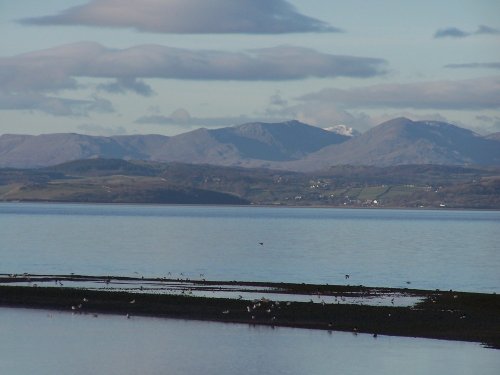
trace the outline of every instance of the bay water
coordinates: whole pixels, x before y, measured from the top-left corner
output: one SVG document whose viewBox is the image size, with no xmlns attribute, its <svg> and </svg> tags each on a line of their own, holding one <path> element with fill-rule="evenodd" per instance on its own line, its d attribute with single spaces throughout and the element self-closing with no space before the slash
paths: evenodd
<svg viewBox="0 0 500 375">
<path fill-rule="evenodd" d="M 500 211 L 349 209 L 133 205 L 132 205 L 0 203 L 0 273 L 23 273 L 104 275 L 188 278 L 194 279 L 320 283 L 469 291 L 490 293 L 500 291 Z"/>
<path fill-rule="evenodd" d="M 492 293 L 500 290 L 500 211 L 396 210 L 186 206 L 12 203 L 0 204 L 0 273 L 69 274 L 163 277 L 222 280 L 322 283 L 470 291 Z M 500 367 L 498 351 L 473 343 L 369 335 L 203 322 L 105 315 L 84 315 L 50 311 L 0 308 L 0 374 L 222 374 L 373 374 L 497 374 Z"/>
<path fill-rule="evenodd" d="M 384 375 L 390 374 L 421 375 L 437 374 L 442 375 L 496 375 L 500 366 L 500 357 L 497 350 L 483 348 L 475 343 L 383 336 L 374 338 L 370 335 L 297 329 L 261 327 L 248 325 L 134 317 L 98 315 L 85 315 L 39 310 L 11 309 L 0 309 L 0 373 L 18 375 L 52 375 L 56 374 L 75 375 L 103 374 L 110 375 L 206 374 L 231 375 L 242 373 L 250 375 L 271 374 L 304 375 L 332 374 L 355 375 L 361 374 Z"/>
</svg>

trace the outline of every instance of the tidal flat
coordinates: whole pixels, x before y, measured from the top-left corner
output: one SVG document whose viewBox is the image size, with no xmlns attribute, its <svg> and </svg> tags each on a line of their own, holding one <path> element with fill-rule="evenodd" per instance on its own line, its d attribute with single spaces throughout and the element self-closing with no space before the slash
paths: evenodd
<svg viewBox="0 0 500 375">
<path fill-rule="evenodd" d="M 0 275 L 0 307 L 38 308 L 70 311 L 76 314 L 116 314 L 126 316 L 145 316 L 199 320 L 272 326 L 302 328 L 370 334 L 415 337 L 478 342 L 492 348 L 500 349 L 500 297 L 495 294 L 401 288 L 385 288 L 361 286 L 224 281 L 157 278 L 77 275 Z M 409 299 L 413 303 L 400 303 Z"/>
</svg>

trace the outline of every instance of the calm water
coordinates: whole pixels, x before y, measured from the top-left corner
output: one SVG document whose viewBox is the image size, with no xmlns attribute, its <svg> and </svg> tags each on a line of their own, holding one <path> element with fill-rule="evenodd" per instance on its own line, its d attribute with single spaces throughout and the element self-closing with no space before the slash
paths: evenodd
<svg viewBox="0 0 500 375">
<path fill-rule="evenodd" d="M 342 209 L 230 207 L 57 204 L 0 204 L 0 273 L 62 273 L 164 276 L 199 278 L 202 273 L 206 279 L 304 282 L 309 283 L 360 284 L 374 286 L 407 287 L 408 280 L 414 288 L 492 292 L 500 292 L 500 211 L 354 210 Z M 344 274 L 352 275 L 348 281 Z"/>
<path fill-rule="evenodd" d="M 163 276 L 201 278 L 228 280 L 248 280 L 400 286 L 431 288 L 492 292 L 500 290 L 500 212 L 310 209 L 239 207 L 41 204 L 0 204 L 0 273 L 66 273 Z M 378 374 L 497 374 L 500 367 L 499 351 L 482 348 L 479 344 L 432 340 L 363 335 L 304 330 L 176 320 L 113 316 L 74 315 L 58 312 L 0 308 L 0 374 L 220 374 Z"/>
<path fill-rule="evenodd" d="M 113 316 L 72 315 L 68 313 L 0 308 L 0 373 L 20 375 L 49 375 L 60 374 L 73 375 L 104 374 L 108 375 L 151 374 L 213 374 L 222 375 L 245 374 L 295 374 L 299 375 L 334 374 L 367 374 L 444 375 L 497 374 L 500 367 L 500 357 L 497 350 L 482 348 L 479 344 L 433 340 L 380 336 L 375 339 L 369 335 L 335 332 L 331 335 L 323 331 L 260 327 L 253 328 L 246 325 L 212 323 L 176 320 Z"/>
</svg>

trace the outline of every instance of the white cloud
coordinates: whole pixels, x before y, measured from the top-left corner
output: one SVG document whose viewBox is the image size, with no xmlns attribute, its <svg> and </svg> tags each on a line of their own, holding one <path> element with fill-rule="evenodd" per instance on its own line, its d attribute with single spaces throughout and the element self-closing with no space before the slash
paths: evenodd
<svg viewBox="0 0 500 375">
<path fill-rule="evenodd" d="M 339 32 L 339 29 L 315 18 L 309 17 L 300 13 L 286 0 L 135 0 L 92 0 L 85 4 L 67 9 L 58 14 L 20 20 L 22 23 L 37 25 L 81 25 L 105 27 L 117 27 L 134 28 L 140 31 L 163 33 L 195 34 L 202 33 L 232 33 L 271 34 L 305 32 Z"/>
</svg>

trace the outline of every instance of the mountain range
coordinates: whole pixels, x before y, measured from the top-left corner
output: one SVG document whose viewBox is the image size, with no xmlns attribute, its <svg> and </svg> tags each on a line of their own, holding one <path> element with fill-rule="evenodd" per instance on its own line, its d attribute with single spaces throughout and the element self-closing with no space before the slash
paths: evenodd
<svg viewBox="0 0 500 375">
<path fill-rule="evenodd" d="M 34 135 L 17 135 L 5 134 L 0 137 L 0 167 L 29 168 L 49 166 L 77 159 L 109 158 L 129 160 L 172 161 L 196 164 L 268 168 L 301 171 L 311 171 L 323 169 L 336 165 L 361 165 L 384 166 L 415 164 L 465 165 L 500 165 L 500 138 L 498 133 L 484 136 L 448 123 L 432 121 L 413 121 L 406 118 L 398 118 L 383 123 L 359 135 L 354 131 L 346 132 L 346 127 L 334 127 L 328 130 L 295 121 L 276 123 L 250 123 L 237 126 L 215 129 L 199 129 L 170 137 L 158 135 L 139 135 L 104 137 L 67 133 Z"/>
</svg>

